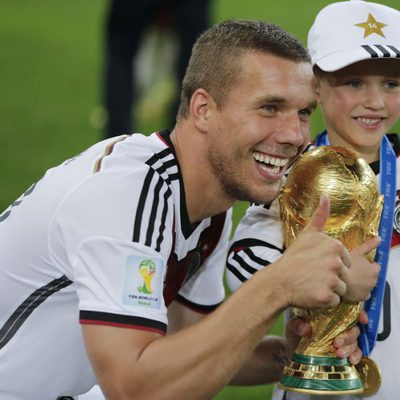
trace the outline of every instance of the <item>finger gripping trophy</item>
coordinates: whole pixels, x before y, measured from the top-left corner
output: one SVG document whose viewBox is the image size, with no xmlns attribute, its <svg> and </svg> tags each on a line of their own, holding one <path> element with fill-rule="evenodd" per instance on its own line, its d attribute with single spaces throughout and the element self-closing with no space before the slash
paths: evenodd
<svg viewBox="0 0 400 400">
<path fill-rule="evenodd" d="M 279 198 L 286 248 L 290 245 L 308 222 L 319 203 L 321 195 L 326 194 L 330 199 L 330 214 L 324 229 L 324 233 L 341 241 L 349 251 L 362 244 L 366 239 L 377 235 L 383 203 L 383 199 L 379 192 L 374 174 L 367 162 L 355 152 L 344 147 L 322 146 L 303 154 L 292 168 Z M 337 306 L 327 310 L 306 310 L 294 308 L 293 313 L 309 322 L 312 328 L 312 335 L 302 338 L 290 362 L 284 369 L 279 387 L 289 390 L 314 394 L 353 394 L 362 393 L 363 387 L 359 374 L 347 359 L 339 359 L 335 355 L 332 343 L 335 337 L 355 324 L 362 309 L 362 303 L 343 301 Z M 368 255 L 369 260 L 373 261 L 375 250 Z"/>
</svg>

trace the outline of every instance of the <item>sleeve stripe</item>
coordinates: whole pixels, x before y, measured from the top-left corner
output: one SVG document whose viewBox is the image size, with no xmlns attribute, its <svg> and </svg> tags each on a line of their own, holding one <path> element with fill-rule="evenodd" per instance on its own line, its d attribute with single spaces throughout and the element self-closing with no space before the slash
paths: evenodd
<svg viewBox="0 0 400 400">
<path fill-rule="evenodd" d="M 233 265 L 228 262 L 226 264 L 228 270 L 242 282 L 248 281 L 247 280 L 247 278 L 242 275 L 238 270 L 238 269 L 233 266 Z"/>
<path fill-rule="evenodd" d="M 161 222 L 159 231 L 159 235 L 156 244 L 156 249 L 155 249 L 157 252 L 160 251 L 162 240 L 163 242 L 165 228 L 166 224 L 165 225 L 167 214 L 168 206 L 168 199 L 171 195 L 171 191 L 169 190 L 164 193 L 164 205 L 162 214 L 161 218 Z"/>
<path fill-rule="evenodd" d="M 167 331 L 167 324 L 157 321 L 141 317 L 116 314 L 102 312 L 81 310 L 80 313 L 80 324 L 92 324 L 105 325 L 116 326 L 134 329 L 140 329 L 160 333 L 165 335 Z"/>
<path fill-rule="evenodd" d="M 270 265 L 270 262 L 259 257 L 255 255 L 253 251 L 249 248 L 247 248 L 243 250 L 245 254 L 249 257 L 250 260 L 262 266 Z"/>
<path fill-rule="evenodd" d="M 145 241 L 146 246 L 151 246 L 153 231 L 154 233 L 154 225 L 156 217 L 158 206 L 160 195 L 160 191 L 162 187 L 163 183 L 163 181 L 160 176 L 158 181 L 154 190 L 154 198 L 153 203 L 151 209 L 146 238 L 146 243 Z"/>
<path fill-rule="evenodd" d="M 232 244 L 229 250 L 229 253 L 234 252 L 236 252 L 245 248 L 256 246 L 266 247 L 271 249 L 276 250 L 282 254 L 283 254 L 283 249 L 272 244 L 261 240 L 255 239 L 243 239 L 237 241 Z"/>
<path fill-rule="evenodd" d="M 240 257 L 238 253 L 234 253 L 233 256 L 233 260 L 234 260 L 246 271 L 253 275 L 254 273 L 258 271 L 256 268 L 252 267 L 241 257 Z M 265 264 L 261 264 L 262 267 Z"/>
<path fill-rule="evenodd" d="M 133 241 L 135 242 L 139 242 L 141 224 L 143 215 L 144 208 L 149 189 L 151 180 L 152 180 L 154 173 L 154 169 L 150 168 L 148 173 L 143 184 L 142 189 L 140 196 L 139 203 L 137 208 L 134 226 Z"/>
</svg>

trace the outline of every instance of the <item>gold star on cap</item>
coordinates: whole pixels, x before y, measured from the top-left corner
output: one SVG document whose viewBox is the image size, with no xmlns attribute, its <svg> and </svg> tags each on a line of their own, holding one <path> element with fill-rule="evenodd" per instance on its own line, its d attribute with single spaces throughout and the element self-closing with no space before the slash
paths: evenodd
<svg viewBox="0 0 400 400">
<path fill-rule="evenodd" d="M 375 33 L 383 37 L 385 37 L 383 31 L 382 33 L 382 28 L 388 25 L 385 24 L 377 21 L 376 20 L 371 13 L 369 13 L 367 21 L 362 23 L 355 24 L 355 25 L 364 29 L 364 39 L 373 33 Z"/>
</svg>

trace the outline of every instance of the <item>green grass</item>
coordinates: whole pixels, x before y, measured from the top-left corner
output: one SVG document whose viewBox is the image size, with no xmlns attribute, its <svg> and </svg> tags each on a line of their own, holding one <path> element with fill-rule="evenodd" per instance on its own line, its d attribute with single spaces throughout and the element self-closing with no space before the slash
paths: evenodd
<svg viewBox="0 0 400 400">
<path fill-rule="evenodd" d="M 96 111 L 101 103 L 102 45 L 103 21 L 107 4 L 107 0 L 58 0 L 24 1 L 2 0 L 0 16 L 0 63 L 1 67 L 0 84 L 0 140 L 1 146 L 0 169 L 0 213 L 48 168 L 79 152 L 102 137 L 102 133 L 96 122 Z M 319 9 L 331 2 L 324 0 L 279 0 L 214 0 L 212 14 L 215 22 L 228 18 L 258 18 L 279 24 L 305 43 L 307 31 Z M 152 100 L 152 111 L 139 116 L 138 131 L 149 132 L 164 127 L 166 117 L 162 106 L 170 93 L 168 84 L 166 89 L 160 89 L 147 97 Z M 242 389 L 234 388 L 225 389 L 215 398 L 219 400 L 268 400 L 271 386 L 266 386 Z M 319 113 L 313 119 L 313 134 L 323 129 Z M 235 225 L 243 213 L 247 204 L 239 203 L 235 210 Z M 380 2 L 398 8 L 398 0 L 389 0 Z M 280 320 L 273 330 L 279 334 L 282 330 L 282 324 Z"/>
</svg>

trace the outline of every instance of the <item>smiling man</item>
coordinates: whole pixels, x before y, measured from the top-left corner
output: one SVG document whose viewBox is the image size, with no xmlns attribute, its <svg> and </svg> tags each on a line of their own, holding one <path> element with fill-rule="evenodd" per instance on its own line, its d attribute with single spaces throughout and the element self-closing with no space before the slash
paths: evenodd
<svg viewBox="0 0 400 400">
<path fill-rule="evenodd" d="M 172 132 L 160 131 L 148 136 L 137 134 L 123 136 L 98 143 L 79 155 L 50 170 L 0 216 L 0 393 L 3 400 L 32 399 L 50 400 L 84 393 L 98 381 L 107 399 L 210 399 L 226 384 L 259 384 L 278 380 L 282 367 L 279 359 L 294 350 L 299 335 L 309 334 L 310 327 L 295 321 L 285 338 L 263 337 L 280 313 L 288 307 L 325 308 L 337 305 L 341 296 L 346 296 L 349 268 L 353 260 L 342 244 L 321 233 L 330 209 L 325 197 L 307 227 L 279 261 L 257 274 L 224 302 L 223 270 L 231 226 L 231 207 L 237 199 L 264 202 L 273 200 L 278 193 L 282 176 L 308 140 L 310 114 L 315 106 L 313 74 L 308 54 L 299 42 L 276 26 L 257 21 L 226 21 L 205 32 L 195 45 L 184 81 L 177 123 Z M 360 359 L 360 350 L 356 348 L 357 327 L 342 335 L 338 356 Z M 360 301 L 375 283 L 361 281 Z M 357 261 L 363 268 L 367 262 L 361 257 Z M 146 280 L 151 269 L 151 288 Z"/>
</svg>

